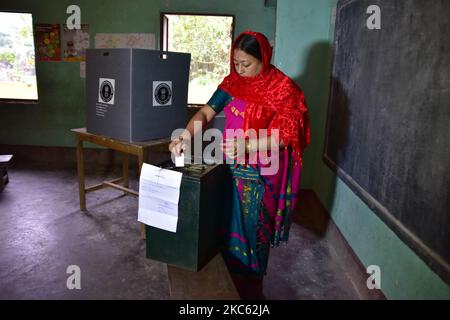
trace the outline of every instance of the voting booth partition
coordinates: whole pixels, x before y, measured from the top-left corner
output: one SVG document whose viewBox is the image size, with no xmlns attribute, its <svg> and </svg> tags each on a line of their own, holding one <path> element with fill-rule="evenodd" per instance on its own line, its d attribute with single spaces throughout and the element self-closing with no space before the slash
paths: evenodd
<svg viewBox="0 0 450 320">
<path fill-rule="evenodd" d="M 123 49 L 87 49 L 86 56 L 86 126 L 87 132 L 129 142 L 137 142 L 170 137 L 174 129 L 185 127 L 187 114 L 187 102 L 190 61 L 190 54 L 154 50 L 125 48 Z"/>
<path fill-rule="evenodd" d="M 178 223 L 176 232 L 172 232 L 146 225 L 146 253 L 148 258 L 191 271 L 198 271 L 210 261 L 219 251 L 222 237 L 221 233 L 225 224 L 226 184 L 226 165 L 220 164 L 210 165 L 195 164 L 184 167 L 178 167 L 172 169 L 183 173 L 180 189 L 180 194 L 178 210 Z"/>
</svg>

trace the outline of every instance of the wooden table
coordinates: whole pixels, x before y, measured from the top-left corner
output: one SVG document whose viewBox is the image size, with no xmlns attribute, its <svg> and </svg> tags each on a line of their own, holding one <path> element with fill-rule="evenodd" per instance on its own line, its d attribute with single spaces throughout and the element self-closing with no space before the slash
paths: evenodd
<svg viewBox="0 0 450 320">
<path fill-rule="evenodd" d="M 128 171 L 129 167 L 129 154 L 134 155 L 138 157 L 138 170 L 140 171 L 143 164 L 147 157 L 149 149 L 161 145 L 167 144 L 171 141 L 169 138 L 153 140 L 141 142 L 128 142 L 94 134 L 88 133 L 85 128 L 70 129 L 75 133 L 77 150 L 77 162 L 78 178 L 79 192 L 80 208 L 82 211 L 86 211 L 86 193 L 92 192 L 103 188 L 110 187 L 120 190 L 130 195 L 139 196 L 138 192 L 129 188 L 129 175 Z M 102 183 L 88 187 L 85 186 L 85 173 L 84 166 L 83 143 L 88 142 L 121 152 L 124 154 L 122 169 L 122 177 L 107 181 L 103 181 Z M 141 225 L 141 232 L 143 229 L 143 235 L 145 235 L 144 225 Z"/>
</svg>

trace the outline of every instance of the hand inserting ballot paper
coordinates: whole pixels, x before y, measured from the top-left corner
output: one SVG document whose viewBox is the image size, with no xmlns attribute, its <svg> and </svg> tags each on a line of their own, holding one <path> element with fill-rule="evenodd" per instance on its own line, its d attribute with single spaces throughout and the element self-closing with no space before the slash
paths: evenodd
<svg viewBox="0 0 450 320">
<path fill-rule="evenodd" d="M 169 146 L 169 150 L 171 150 L 172 154 L 172 161 L 175 165 L 175 167 L 184 167 L 185 161 L 184 149 L 186 146 L 186 144 L 182 135 L 181 135 L 177 138 L 179 139 L 172 140 L 171 144 Z"/>
<path fill-rule="evenodd" d="M 183 152 L 179 155 L 181 156 L 175 156 L 175 166 L 178 167 L 184 167 L 184 152 Z"/>
</svg>

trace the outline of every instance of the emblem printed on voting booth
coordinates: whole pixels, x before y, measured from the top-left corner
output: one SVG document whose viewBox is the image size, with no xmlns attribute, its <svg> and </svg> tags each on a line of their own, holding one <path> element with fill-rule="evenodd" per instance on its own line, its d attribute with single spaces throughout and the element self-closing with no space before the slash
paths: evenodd
<svg viewBox="0 0 450 320">
<path fill-rule="evenodd" d="M 113 79 L 99 78 L 99 96 L 98 101 L 99 103 L 114 104 L 115 86 L 115 79 Z"/>
<path fill-rule="evenodd" d="M 172 103 L 172 81 L 153 81 L 153 106 L 170 106 Z"/>
</svg>

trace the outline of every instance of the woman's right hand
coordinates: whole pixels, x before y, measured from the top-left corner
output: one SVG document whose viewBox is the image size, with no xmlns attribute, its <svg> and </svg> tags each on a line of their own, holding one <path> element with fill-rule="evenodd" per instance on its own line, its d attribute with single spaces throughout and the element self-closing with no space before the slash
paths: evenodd
<svg viewBox="0 0 450 320">
<path fill-rule="evenodd" d="M 182 138 L 180 135 L 180 137 L 175 139 L 171 141 L 168 148 L 170 152 L 174 154 L 176 157 L 180 156 L 183 151 L 187 148 L 188 139 Z"/>
</svg>

